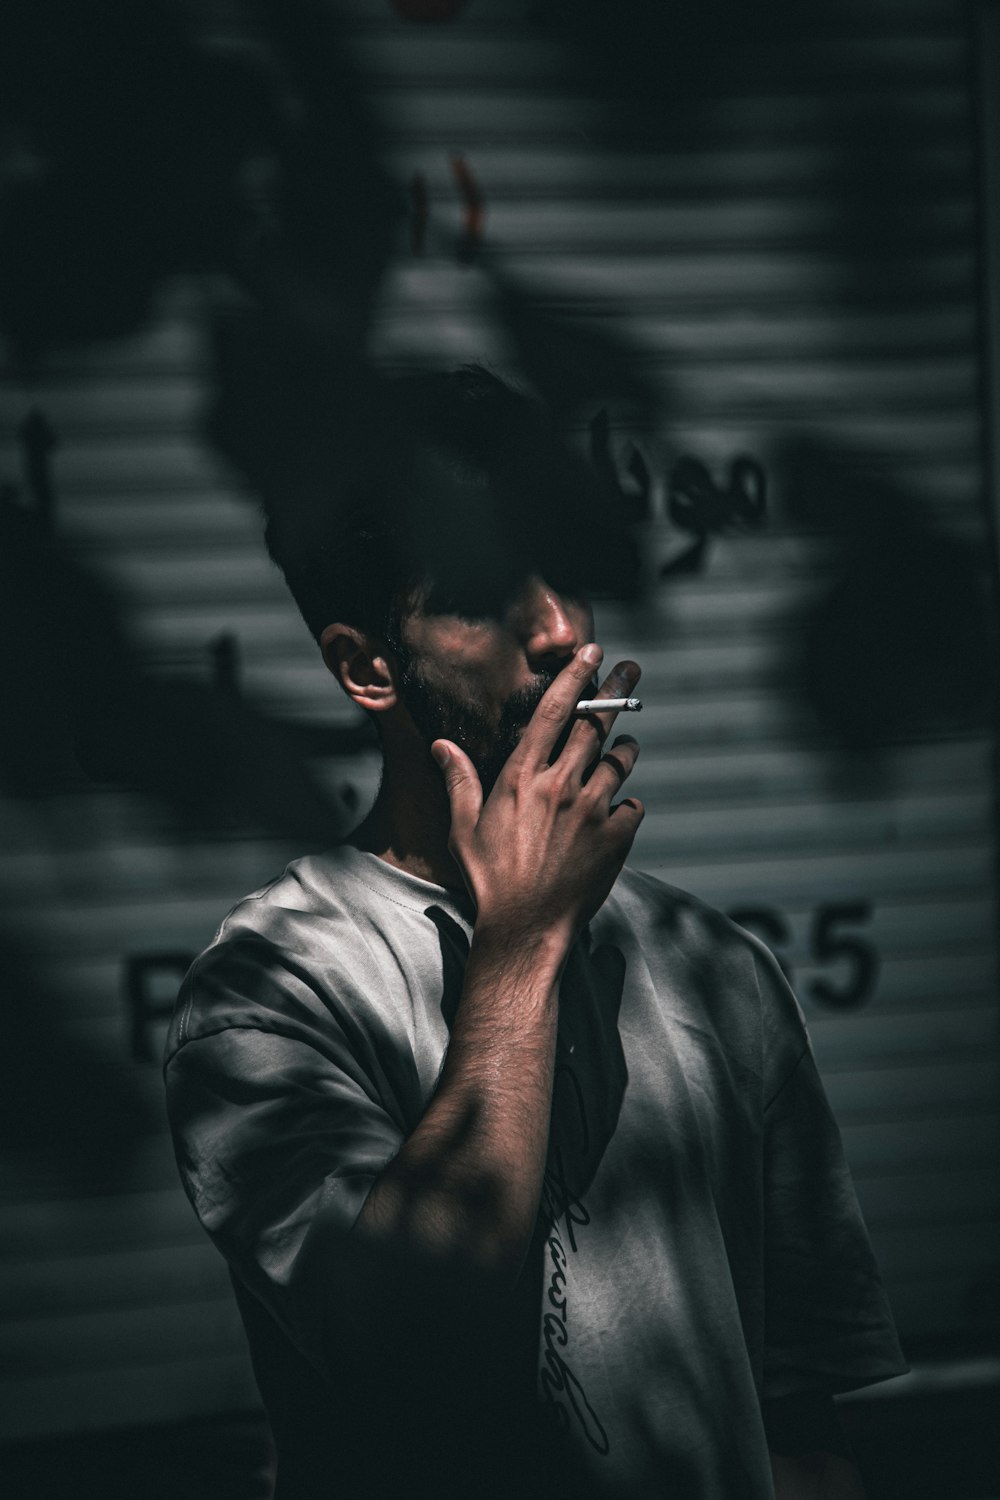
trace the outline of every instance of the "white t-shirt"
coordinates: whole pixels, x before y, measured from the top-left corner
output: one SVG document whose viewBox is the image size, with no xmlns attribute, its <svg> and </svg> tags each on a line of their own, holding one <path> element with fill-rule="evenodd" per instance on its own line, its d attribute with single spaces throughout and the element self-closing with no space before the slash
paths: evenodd
<svg viewBox="0 0 1000 1500">
<path fill-rule="evenodd" d="M 766 948 L 695 899 L 627 869 L 568 961 L 562 981 L 551 1138 L 537 1250 L 523 1278 L 537 1312 L 539 1393 L 596 1493 L 682 1496 L 686 1500 L 754 1500 L 772 1495 L 760 1402 L 811 1389 L 844 1390 L 901 1373 L 904 1363 L 798 1006 Z M 185 981 L 167 1046 L 168 1103 L 182 1177 L 200 1219 L 230 1263 L 286 1475 L 284 1494 L 312 1495 L 326 1460 L 297 1458 L 311 1442 L 339 1451 L 329 1402 L 344 1412 L 356 1359 L 344 1330 L 371 1290 L 352 1228 L 374 1179 L 418 1122 L 436 1085 L 460 993 L 473 916 L 469 901 L 348 846 L 292 863 L 278 880 L 237 905 Z M 381 1275 L 399 1299 L 377 1337 L 390 1345 L 407 1293 L 397 1266 Z M 470 1381 L 491 1357 L 471 1330 Z"/>
</svg>

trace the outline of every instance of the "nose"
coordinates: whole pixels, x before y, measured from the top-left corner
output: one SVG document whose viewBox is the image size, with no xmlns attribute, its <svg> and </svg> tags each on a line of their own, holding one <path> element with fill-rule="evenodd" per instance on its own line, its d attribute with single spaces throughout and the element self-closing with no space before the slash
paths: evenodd
<svg viewBox="0 0 1000 1500">
<path fill-rule="evenodd" d="M 525 653 L 534 670 L 547 663 L 565 663 L 585 642 L 585 612 L 579 602 L 566 600 L 541 577 L 531 577 L 526 584 L 520 600 L 521 629 Z"/>
</svg>

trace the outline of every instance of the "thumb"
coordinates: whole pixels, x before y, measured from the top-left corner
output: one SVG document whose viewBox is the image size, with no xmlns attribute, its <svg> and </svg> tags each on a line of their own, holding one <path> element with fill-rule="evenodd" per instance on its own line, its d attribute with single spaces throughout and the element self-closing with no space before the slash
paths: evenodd
<svg viewBox="0 0 1000 1500">
<path fill-rule="evenodd" d="M 448 740 L 438 739 L 431 746 L 431 753 L 443 775 L 451 809 L 452 837 L 460 837 L 474 827 L 480 815 L 483 801 L 482 786 L 477 772 L 469 757 L 455 744 Z"/>
</svg>

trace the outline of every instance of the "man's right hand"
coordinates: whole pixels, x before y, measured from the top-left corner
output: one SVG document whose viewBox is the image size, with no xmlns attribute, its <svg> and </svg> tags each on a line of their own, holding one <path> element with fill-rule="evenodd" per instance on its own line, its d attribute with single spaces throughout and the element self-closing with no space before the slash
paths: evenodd
<svg viewBox="0 0 1000 1500">
<path fill-rule="evenodd" d="M 460 1000 L 438 1084 L 422 1118 L 372 1188 L 357 1223 L 364 1232 L 400 1238 L 487 1272 L 506 1288 L 516 1279 L 532 1237 L 538 1212 L 551 1113 L 560 970 L 575 935 L 605 900 L 632 843 L 644 810 L 634 799 L 612 802 L 638 755 L 635 742 L 626 737 L 601 754 L 614 713 L 596 713 L 571 724 L 573 712 L 602 656 L 597 647 L 584 647 L 572 658 L 546 692 L 485 803 L 474 765 L 453 742 L 438 740 L 432 748 L 445 776 L 452 813 L 451 848 L 478 909 Z M 614 669 L 600 690 L 603 696 L 626 695 L 638 678 L 639 667 L 627 661 Z"/>
<path fill-rule="evenodd" d="M 450 849 L 477 907 L 477 935 L 486 931 L 510 941 L 552 946 L 560 963 L 577 933 L 605 901 L 631 847 L 643 815 L 643 805 L 634 798 L 612 801 L 635 764 L 639 745 L 629 736 L 621 736 L 605 754 L 600 751 L 616 714 L 592 714 L 573 723 L 559 754 L 554 753 L 603 656 L 598 646 L 582 646 L 548 688 L 485 803 L 476 769 L 462 750 L 449 740 L 437 740 L 431 748 L 444 776 L 451 808 Z M 624 660 L 607 676 L 598 696 L 627 696 L 639 679 L 639 667 Z"/>
</svg>

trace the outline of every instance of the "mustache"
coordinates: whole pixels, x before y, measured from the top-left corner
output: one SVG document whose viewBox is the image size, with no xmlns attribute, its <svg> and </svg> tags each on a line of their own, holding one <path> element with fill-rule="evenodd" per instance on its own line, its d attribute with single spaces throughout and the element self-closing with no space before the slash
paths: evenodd
<svg viewBox="0 0 1000 1500">
<path fill-rule="evenodd" d="M 554 681 L 558 674 L 558 670 L 546 668 L 536 673 L 532 681 L 510 696 L 504 704 L 501 715 L 500 731 L 523 727 L 533 715 L 542 698 Z"/>
<path fill-rule="evenodd" d="M 487 792 L 496 780 L 500 767 L 515 747 L 522 731 L 533 715 L 545 693 L 559 675 L 560 667 L 546 668 L 536 673 L 532 682 L 511 696 L 504 705 L 496 735 L 497 755 L 490 760 L 486 776 L 481 778 Z M 570 717 L 555 744 L 548 760 L 551 765 L 558 759 L 574 726 L 574 719 Z M 595 675 L 586 691 L 589 697 L 597 693 L 598 684 Z"/>
<path fill-rule="evenodd" d="M 522 728 L 533 715 L 544 695 L 560 673 L 561 667 L 546 667 L 536 672 L 531 683 L 520 689 L 509 697 L 504 705 L 501 716 L 501 727 L 506 728 Z M 598 683 L 595 675 L 581 696 L 595 696 L 598 690 Z"/>
</svg>

